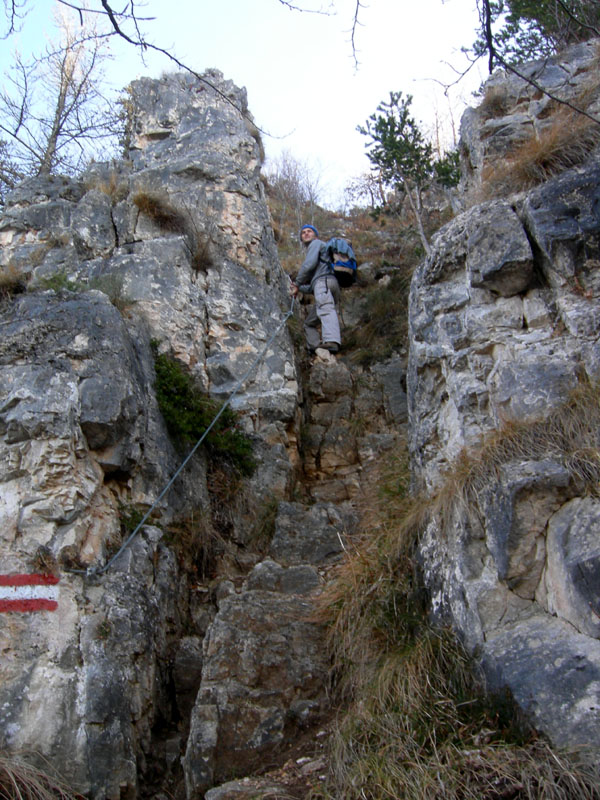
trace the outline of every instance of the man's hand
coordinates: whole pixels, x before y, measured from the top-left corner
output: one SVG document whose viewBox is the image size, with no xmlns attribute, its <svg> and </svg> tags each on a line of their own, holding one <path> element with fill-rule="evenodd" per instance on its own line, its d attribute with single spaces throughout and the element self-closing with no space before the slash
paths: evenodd
<svg viewBox="0 0 600 800">
<path fill-rule="evenodd" d="M 295 298 L 298 294 L 299 293 L 299 289 L 297 285 L 293 283 L 290 283 L 290 295 Z"/>
</svg>

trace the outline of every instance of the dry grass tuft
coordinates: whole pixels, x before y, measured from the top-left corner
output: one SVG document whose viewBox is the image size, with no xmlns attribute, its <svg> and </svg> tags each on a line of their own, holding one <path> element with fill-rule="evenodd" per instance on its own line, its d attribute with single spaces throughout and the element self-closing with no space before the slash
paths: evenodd
<svg viewBox="0 0 600 800">
<path fill-rule="evenodd" d="M 328 624 L 336 695 L 347 705 L 334 734 L 331 751 L 332 779 L 321 797 L 368 800 L 497 800 L 501 798 L 564 800 L 598 800 L 600 796 L 598 768 L 578 761 L 576 757 L 555 752 L 526 725 L 509 695 L 486 695 L 481 677 L 462 647 L 447 630 L 432 629 L 428 616 L 428 602 L 420 580 L 414 555 L 419 533 L 432 517 L 448 525 L 458 504 L 476 510 L 481 489 L 497 479 L 502 466 L 514 460 L 557 459 L 566 466 L 581 491 L 598 491 L 600 476 L 600 406 L 598 388 L 583 383 L 564 405 L 539 422 L 508 425 L 482 442 L 476 453 L 465 453 L 453 467 L 445 484 L 435 496 L 408 496 L 408 463 L 398 459 L 380 477 L 381 495 L 363 510 L 363 535 L 321 596 L 318 619 Z"/>
<path fill-rule="evenodd" d="M 6 298 L 23 292 L 26 288 L 26 281 L 21 270 L 17 268 L 14 264 L 10 264 L 0 267 L 0 298 Z"/>
<path fill-rule="evenodd" d="M 511 104 L 506 85 L 501 85 L 487 87 L 484 95 L 478 107 L 479 114 L 484 120 L 501 117 L 507 115 L 511 110 Z"/>
<path fill-rule="evenodd" d="M 101 179 L 94 176 L 87 184 L 87 189 L 96 189 L 109 197 L 114 205 L 127 197 L 129 190 L 128 181 L 122 178 L 116 170 L 112 170 L 106 178 Z"/>
<path fill-rule="evenodd" d="M 205 272 L 214 264 L 213 249 L 211 238 L 211 231 L 215 228 L 213 219 L 207 219 L 207 230 L 202 229 L 196 221 L 194 214 L 187 207 L 179 208 L 160 197 L 146 192 L 140 191 L 134 195 L 133 202 L 138 208 L 145 215 L 162 230 L 183 236 L 191 267 L 196 272 Z"/>
<path fill-rule="evenodd" d="M 215 527 L 209 512 L 200 509 L 195 512 L 175 520 L 166 527 L 165 539 L 177 554 L 179 563 L 183 570 L 197 579 L 204 580 L 211 578 L 215 572 L 218 561 L 229 548 L 229 544 Z"/>
<path fill-rule="evenodd" d="M 63 781 L 42 770 L 37 768 L 14 756 L 0 754 L 0 799 L 5 800 L 58 800 L 82 800 L 81 796 L 69 789 Z"/>
<path fill-rule="evenodd" d="M 600 388 L 587 382 L 581 382 L 564 404 L 550 411 L 545 418 L 536 421 L 507 423 L 500 429 L 489 434 L 476 451 L 463 452 L 449 470 L 445 484 L 436 497 L 436 513 L 444 518 L 449 516 L 439 512 L 452 503 L 460 502 L 464 507 L 477 508 L 479 498 L 484 488 L 499 479 L 501 466 L 519 460 L 539 460 L 551 458 L 559 462 L 569 471 L 572 481 L 580 492 L 597 493 L 600 487 Z"/>
<path fill-rule="evenodd" d="M 524 143 L 502 162 L 485 168 L 482 175 L 484 194 L 489 197 L 497 197 L 531 188 L 568 169 L 582 163 L 600 143 L 600 125 L 587 117 L 564 108 L 553 115 L 551 122 L 540 132 Z"/>
</svg>

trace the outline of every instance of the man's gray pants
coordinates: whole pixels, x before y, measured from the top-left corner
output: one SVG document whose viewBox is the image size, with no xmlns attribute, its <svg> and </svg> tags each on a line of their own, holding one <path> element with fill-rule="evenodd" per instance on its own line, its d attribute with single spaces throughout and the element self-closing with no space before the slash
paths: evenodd
<svg viewBox="0 0 600 800">
<path fill-rule="evenodd" d="M 315 302 L 310 308 L 304 323 L 305 334 L 308 347 L 313 350 L 319 347 L 321 343 L 330 342 L 341 344 L 341 338 L 339 322 L 336 307 L 340 299 L 340 289 L 337 280 L 334 276 L 325 276 L 316 280 L 314 286 L 314 294 Z M 321 328 L 321 336 L 319 335 L 318 326 L 320 322 Z"/>
</svg>

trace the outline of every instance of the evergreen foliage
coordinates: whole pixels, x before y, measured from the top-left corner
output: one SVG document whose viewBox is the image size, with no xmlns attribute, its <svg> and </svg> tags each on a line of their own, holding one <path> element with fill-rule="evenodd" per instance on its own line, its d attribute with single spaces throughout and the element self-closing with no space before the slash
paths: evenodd
<svg viewBox="0 0 600 800">
<path fill-rule="evenodd" d="M 460 178 L 458 153 L 454 151 L 439 159 L 435 159 L 432 145 L 426 139 L 411 111 L 412 95 L 402 96 L 402 92 L 391 91 L 388 102 L 382 101 L 363 126 L 358 126 L 357 131 L 371 139 L 367 144 L 369 159 L 384 185 L 404 194 L 408 199 L 425 252 L 429 252 L 430 248 L 425 229 L 422 194 L 433 182 L 448 188 L 457 185 Z"/>
<path fill-rule="evenodd" d="M 549 56 L 559 51 L 570 44 L 600 35 L 600 5 L 597 0 L 484 0 L 482 7 L 483 32 L 473 46 L 474 55 L 481 56 L 490 50 L 489 34 L 493 34 L 493 45 L 498 54 L 510 64 Z M 489 17 L 489 27 L 487 35 L 485 18 Z M 493 30 L 493 25 L 499 25 L 497 31 Z"/>
<path fill-rule="evenodd" d="M 194 444 L 200 439 L 219 411 L 220 405 L 201 392 L 195 384 L 193 379 L 176 359 L 166 354 L 159 354 L 154 346 L 156 376 L 155 391 L 159 407 L 171 436 L 182 445 Z M 256 465 L 253 455 L 252 443 L 249 437 L 238 427 L 236 414 L 227 407 L 206 438 L 204 443 L 209 453 L 214 459 L 227 463 L 243 475 L 248 476 L 253 473 Z"/>
<path fill-rule="evenodd" d="M 433 148 L 426 140 L 416 121 L 410 112 L 412 96 L 402 97 L 402 92 L 391 91 L 389 102 L 382 101 L 378 106 L 376 112 L 371 115 L 364 126 L 359 126 L 358 131 L 362 134 L 370 137 L 368 157 L 374 167 L 380 170 L 382 178 L 387 185 L 403 190 L 414 187 L 422 188 L 431 179 L 433 171 Z"/>
</svg>

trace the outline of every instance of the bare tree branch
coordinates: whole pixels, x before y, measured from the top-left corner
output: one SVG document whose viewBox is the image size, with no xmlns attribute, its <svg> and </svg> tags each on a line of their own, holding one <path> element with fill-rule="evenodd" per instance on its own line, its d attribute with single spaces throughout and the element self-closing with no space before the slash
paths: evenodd
<svg viewBox="0 0 600 800">
<path fill-rule="evenodd" d="M 357 29 L 361 24 L 358 20 L 360 9 L 365 8 L 361 0 L 356 0 L 353 22 L 351 30 L 351 46 L 356 71 L 359 66 L 357 55 L 356 40 L 356 33 Z"/>
<path fill-rule="evenodd" d="M 27 0 L 4 0 L 4 13 L 7 23 L 7 30 L 0 36 L 0 40 L 3 40 L 9 37 L 17 31 L 17 26 L 19 22 L 24 16 Z"/>
<path fill-rule="evenodd" d="M 327 16 L 331 16 L 331 12 L 321 9 L 310 9 L 304 8 L 293 3 L 288 0 L 278 0 L 282 5 L 293 11 L 298 11 L 304 13 L 310 13 Z"/>
<path fill-rule="evenodd" d="M 564 0 L 554 0 L 557 4 L 569 18 L 571 21 L 575 22 L 577 26 L 589 31 L 596 37 L 600 37 L 600 31 L 595 27 L 591 25 L 579 18 L 575 16 L 569 7 L 565 4 Z"/>
</svg>

